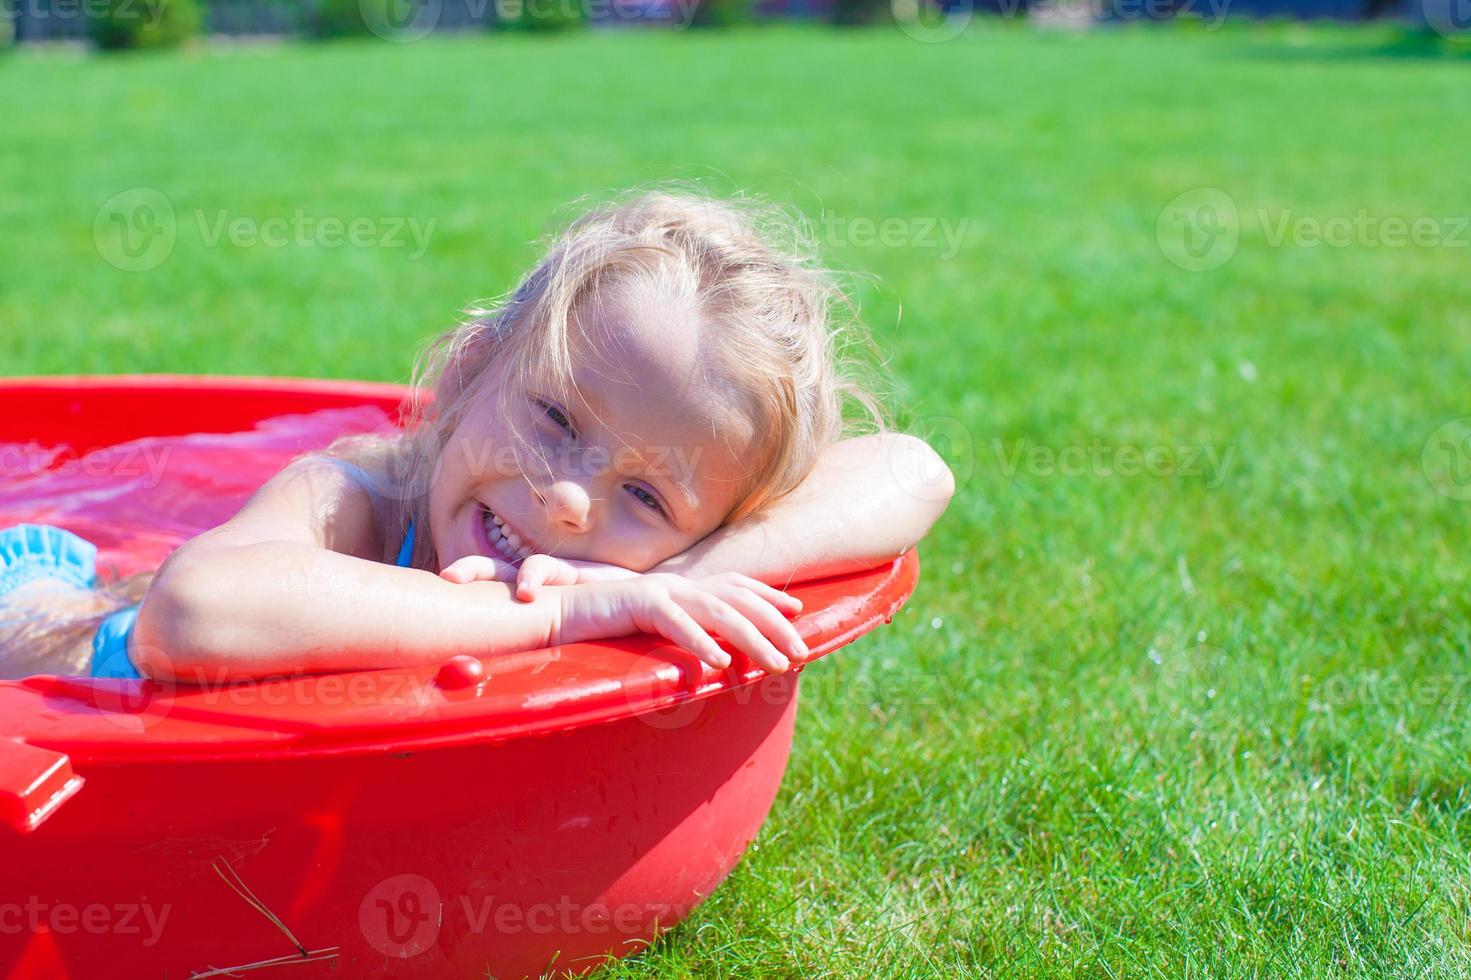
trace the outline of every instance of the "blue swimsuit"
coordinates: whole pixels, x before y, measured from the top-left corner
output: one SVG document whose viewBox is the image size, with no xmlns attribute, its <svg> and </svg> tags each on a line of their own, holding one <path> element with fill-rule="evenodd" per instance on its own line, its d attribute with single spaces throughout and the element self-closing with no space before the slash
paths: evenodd
<svg viewBox="0 0 1471 980">
<path fill-rule="evenodd" d="M 96 583 L 95 566 L 96 546 L 61 528 L 42 525 L 23 524 L 0 530 L 0 602 L 8 592 L 21 585 L 42 578 L 58 579 L 79 588 L 94 588 Z M 112 614 L 103 621 L 93 639 L 92 677 L 140 678 L 128 655 L 128 644 L 139 607 L 133 606 Z M 398 567 L 410 567 L 414 548 L 414 527 L 410 523 L 395 561 Z"/>
</svg>

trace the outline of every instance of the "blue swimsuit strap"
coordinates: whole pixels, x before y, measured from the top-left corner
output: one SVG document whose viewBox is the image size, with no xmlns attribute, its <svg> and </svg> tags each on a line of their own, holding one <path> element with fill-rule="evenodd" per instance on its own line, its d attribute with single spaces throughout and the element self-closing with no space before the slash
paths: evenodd
<svg viewBox="0 0 1471 980">
<path fill-rule="evenodd" d="M 415 540 L 415 528 L 411 522 L 407 529 L 396 559 L 395 565 L 399 567 L 411 567 Z"/>
</svg>

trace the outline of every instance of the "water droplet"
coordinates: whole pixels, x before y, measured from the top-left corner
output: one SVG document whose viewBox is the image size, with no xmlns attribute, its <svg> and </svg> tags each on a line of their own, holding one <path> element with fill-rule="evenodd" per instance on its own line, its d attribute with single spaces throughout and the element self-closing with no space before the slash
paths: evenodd
<svg viewBox="0 0 1471 980">
<path fill-rule="evenodd" d="M 1162 657 L 1156 648 L 1152 647 L 1148 651 L 1148 657 L 1154 664 L 1158 665 L 1162 664 Z"/>
<path fill-rule="evenodd" d="M 940 629 L 943 624 L 943 621 L 941 617 L 933 617 L 930 623 L 932 629 Z"/>
<path fill-rule="evenodd" d="M 1196 638 L 1198 643 L 1204 643 L 1207 638 L 1207 631 L 1202 630 L 1197 633 Z"/>
</svg>

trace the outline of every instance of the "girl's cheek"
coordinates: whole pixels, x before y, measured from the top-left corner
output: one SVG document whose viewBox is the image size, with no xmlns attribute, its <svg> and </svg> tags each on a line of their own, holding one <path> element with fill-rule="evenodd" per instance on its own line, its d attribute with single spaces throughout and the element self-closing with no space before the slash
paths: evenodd
<svg viewBox="0 0 1471 980">
<path fill-rule="evenodd" d="M 616 564 L 636 570 L 647 570 L 663 560 L 658 549 L 649 537 L 648 528 L 630 527 L 625 524 L 617 528 L 614 534 L 610 535 L 602 562 Z"/>
</svg>

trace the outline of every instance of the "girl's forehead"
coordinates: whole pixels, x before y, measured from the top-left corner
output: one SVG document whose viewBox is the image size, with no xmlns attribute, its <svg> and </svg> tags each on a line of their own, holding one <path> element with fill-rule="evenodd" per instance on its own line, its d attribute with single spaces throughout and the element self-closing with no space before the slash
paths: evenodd
<svg viewBox="0 0 1471 980">
<path fill-rule="evenodd" d="M 657 465 L 656 460 L 677 460 L 702 495 L 743 482 L 754 434 L 752 422 L 740 408 L 740 397 L 722 376 L 702 339 L 703 325 L 696 316 L 680 316 L 678 309 L 603 303 L 600 309 L 577 316 L 570 332 L 573 374 L 570 405 L 583 428 L 591 423 L 613 440 Z"/>
<path fill-rule="evenodd" d="M 739 423 L 741 399 L 714 355 L 711 334 L 697 306 L 674 297 L 630 295 L 621 291 L 578 310 L 569 329 L 574 387 L 585 394 L 591 407 L 609 407 L 592 402 L 616 402 L 660 408 L 672 421 L 691 422 L 718 429 Z"/>
</svg>

